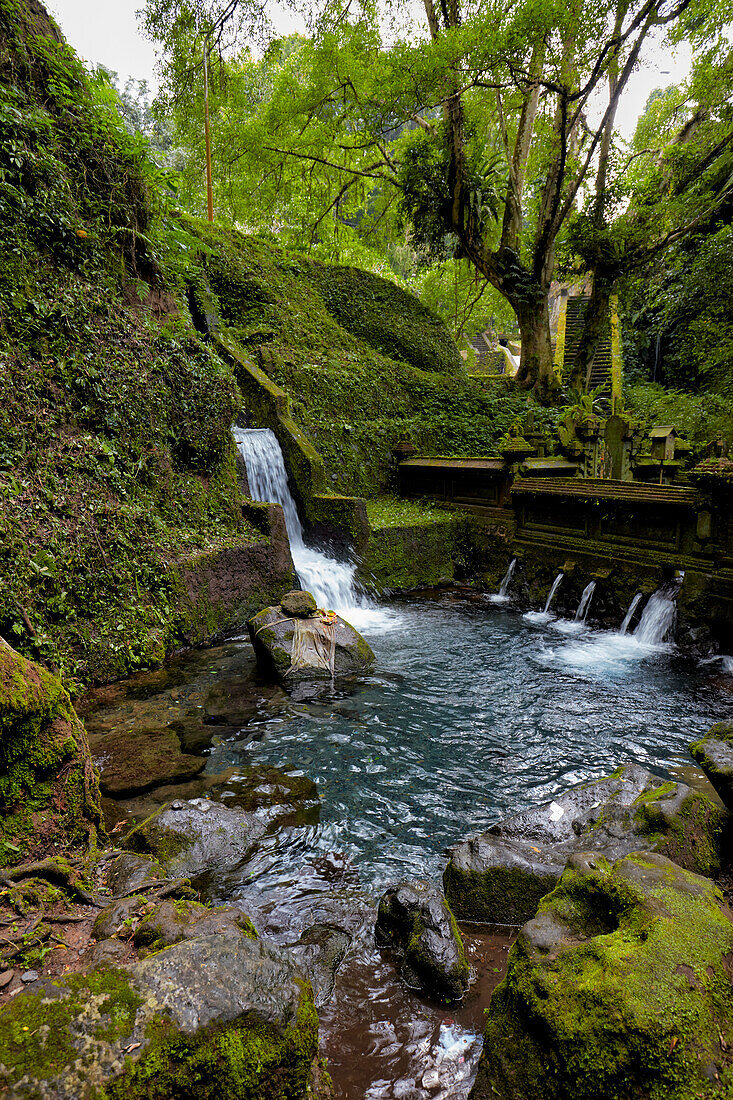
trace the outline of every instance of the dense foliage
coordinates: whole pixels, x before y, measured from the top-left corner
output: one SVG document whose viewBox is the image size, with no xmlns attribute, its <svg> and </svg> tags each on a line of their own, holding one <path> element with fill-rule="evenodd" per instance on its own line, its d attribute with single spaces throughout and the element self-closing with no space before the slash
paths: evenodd
<svg viewBox="0 0 733 1100">
<path fill-rule="evenodd" d="M 300 247 L 344 238 L 361 242 L 392 260 L 400 218 L 410 226 L 409 244 L 418 256 L 462 258 L 513 307 L 523 340 L 519 380 L 546 398 L 555 389 L 547 301 L 557 252 L 583 193 L 590 199 L 585 222 L 578 218 L 572 246 L 594 272 L 608 302 L 608 286 L 624 269 L 624 240 L 608 240 L 609 220 L 623 205 L 618 177 L 619 149 L 614 127 L 621 94 L 654 35 L 666 34 L 668 44 L 684 36 L 705 64 L 724 43 L 725 5 L 712 0 L 641 0 L 630 3 L 558 5 L 543 3 L 437 5 L 425 0 L 423 24 L 414 13 L 397 22 L 392 6 L 314 5 L 312 37 L 273 45 L 262 58 L 223 56 L 214 48 L 226 31 L 247 33 L 254 13 L 248 2 L 148 1 L 146 21 L 167 50 L 169 99 L 178 117 L 183 143 L 200 151 L 200 58 L 210 52 L 216 75 L 212 103 L 218 200 L 234 216 L 284 232 Z M 683 201 L 666 204 L 673 235 L 699 215 L 699 189 L 685 186 Z M 638 202 L 633 226 L 648 250 L 670 243 L 665 225 L 644 217 Z M 588 108 L 594 97 L 603 110 L 599 122 Z M 591 309 L 586 328 L 605 311 Z M 588 360 L 593 346 L 583 341 L 583 354 Z"/>
<path fill-rule="evenodd" d="M 41 9 L 17 0 L 0 0 L 0 534 L 0 634 L 29 656 L 40 657 L 85 680 L 112 675 L 161 655 L 177 638 L 179 605 L 168 563 L 249 536 L 240 512 L 229 425 L 239 403 L 232 373 L 199 339 L 173 297 L 182 264 L 171 259 L 186 243 L 166 215 L 166 179 L 148 158 L 143 140 L 128 133 L 108 96 L 109 86 L 94 84 Z"/>
</svg>

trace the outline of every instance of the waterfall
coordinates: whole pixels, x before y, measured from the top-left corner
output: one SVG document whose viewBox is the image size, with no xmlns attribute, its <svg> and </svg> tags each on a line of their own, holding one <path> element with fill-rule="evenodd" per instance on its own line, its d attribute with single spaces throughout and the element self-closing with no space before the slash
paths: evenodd
<svg viewBox="0 0 733 1100">
<path fill-rule="evenodd" d="M 561 571 L 555 579 L 553 583 L 547 598 L 543 613 L 547 614 L 550 610 L 551 605 L 556 592 L 560 585 L 564 575 Z"/>
<path fill-rule="evenodd" d="M 268 429 L 242 429 L 234 426 L 233 433 L 238 449 L 246 464 L 250 492 L 253 500 L 279 503 L 283 509 L 294 565 L 302 587 L 313 594 L 319 607 L 336 610 L 343 615 L 365 607 L 369 605 L 356 591 L 354 584 L 355 565 L 330 558 L 326 555 L 305 545 L 302 527 L 295 502 L 290 492 L 282 451 L 274 433 Z"/>
<path fill-rule="evenodd" d="M 585 622 L 590 606 L 596 585 L 596 581 L 590 581 L 583 591 L 581 598 L 575 617 L 575 621 L 583 623 Z"/>
<path fill-rule="evenodd" d="M 672 583 L 662 587 L 652 594 L 644 610 L 640 621 L 632 636 L 639 642 L 649 645 L 658 645 L 665 641 L 673 633 L 676 620 L 676 598 L 680 585 Z"/>
<path fill-rule="evenodd" d="M 638 592 L 634 597 L 629 607 L 620 627 L 619 632 L 620 635 L 625 635 L 638 605 L 642 598 L 642 593 Z"/>
</svg>

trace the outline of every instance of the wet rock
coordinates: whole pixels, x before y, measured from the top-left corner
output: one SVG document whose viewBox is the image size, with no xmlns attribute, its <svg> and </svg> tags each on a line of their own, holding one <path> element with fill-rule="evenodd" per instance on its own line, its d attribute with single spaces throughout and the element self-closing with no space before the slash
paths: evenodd
<svg viewBox="0 0 733 1100">
<path fill-rule="evenodd" d="M 571 854 L 590 849 L 603 851 L 609 859 L 617 859 L 633 851 L 655 850 L 698 874 L 715 875 L 720 868 L 721 846 L 728 820 L 727 812 L 700 791 L 679 783 L 663 780 L 636 765 L 627 765 L 606 778 L 578 785 L 547 803 L 508 818 L 486 831 L 454 847 L 443 877 L 446 896 L 458 919 L 518 926 L 533 915 L 540 899 L 554 888 Z"/>
<path fill-rule="evenodd" d="M 733 950 L 733 922 L 718 890 L 710 880 L 687 872 L 662 856 L 652 852 L 632 854 L 612 865 L 601 852 L 572 856 L 557 888 L 540 903 L 538 914 L 522 928 L 510 955 L 507 978 L 492 995 L 478 1073 L 471 1100 L 596 1100 L 601 1097 L 632 1100 L 642 1097 L 669 1100 L 733 1095 L 733 1000 L 730 995 L 730 961 Z"/>
<path fill-rule="evenodd" d="M 308 617 L 314 614 L 317 610 L 317 604 L 315 599 L 311 593 L 304 591 L 294 590 L 285 594 L 281 599 L 280 604 L 283 614 L 298 617 Z"/>
<path fill-rule="evenodd" d="M 248 621 L 248 628 L 258 663 L 264 670 L 289 686 L 322 680 L 330 680 L 332 673 L 336 676 L 350 676 L 364 674 L 373 667 L 375 660 L 372 650 L 359 633 L 338 615 L 314 616 L 307 618 L 286 615 L 282 607 L 268 607 Z"/>
<path fill-rule="evenodd" d="M 150 730 L 120 730 L 90 736 L 90 747 L 96 764 L 100 770 L 100 787 L 103 793 L 116 798 L 128 797 L 162 784 L 181 782 L 193 778 L 203 770 L 206 762 L 204 758 L 182 753 L 178 736 L 172 729 L 164 727 Z"/>
<path fill-rule="evenodd" d="M 125 931 L 131 930 L 133 919 L 147 903 L 147 898 L 137 895 L 117 900 L 100 912 L 95 921 L 92 929 L 94 937 L 99 940 L 114 936 L 124 935 Z"/>
<path fill-rule="evenodd" d="M 726 723 L 718 723 L 712 727 L 705 737 L 689 746 L 693 758 L 698 762 L 723 802 L 729 810 L 733 810 L 733 725 Z"/>
<path fill-rule="evenodd" d="M 193 901 L 163 901 L 141 918 L 133 933 L 133 941 L 136 947 L 156 951 L 182 941 L 198 937 L 236 932 L 256 938 L 256 930 L 247 916 L 240 910 L 232 906 L 207 907 Z"/>
<path fill-rule="evenodd" d="M 91 967 L 107 964 L 116 965 L 124 962 L 131 953 L 129 944 L 118 938 L 109 937 L 100 941 L 92 946 L 84 955 L 84 962 Z"/>
<path fill-rule="evenodd" d="M 267 765 L 238 767 L 220 789 L 211 789 L 211 797 L 218 801 L 226 799 L 228 805 L 258 814 L 268 820 L 287 814 L 305 814 L 321 804 L 316 783 L 306 776 Z"/>
<path fill-rule="evenodd" d="M 29 970 L 24 972 L 20 976 L 20 981 L 26 984 L 34 983 L 38 981 L 39 975 L 36 970 Z"/>
<path fill-rule="evenodd" d="M 469 969 L 459 931 L 450 909 L 438 888 L 424 880 L 410 880 L 389 888 L 380 901 L 375 931 L 378 946 L 390 946 L 401 955 L 401 975 L 410 987 L 423 989 L 449 1001 L 459 1001 L 468 989 Z"/>
<path fill-rule="evenodd" d="M 298 942 L 289 949 L 299 968 L 310 980 L 314 993 L 316 1007 L 321 1008 L 329 1002 L 333 994 L 336 974 L 352 943 L 352 937 L 343 929 L 329 925 L 315 925 L 305 931 Z"/>
<path fill-rule="evenodd" d="M 174 1096 L 195 1096 L 204 1100 L 278 1100 L 308 1097 L 312 1067 L 317 1056 L 318 1020 L 308 984 L 304 982 L 288 953 L 236 931 L 198 937 L 162 950 L 127 969 L 106 966 L 56 981 L 45 980 L 15 998 L 0 1011 L 0 1087 L 14 1097 L 70 1100 L 103 1093 L 112 1100 L 145 1096 L 149 1100 L 168 1100 Z"/>
<path fill-rule="evenodd" d="M 196 799 L 186 802 L 179 810 L 164 806 L 130 832 L 125 838 L 124 844 L 133 850 L 153 854 L 169 878 L 192 877 L 210 869 L 221 871 L 235 867 L 243 861 L 253 844 L 265 831 L 265 825 L 252 814 L 203 799 Z"/>
<path fill-rule="evenodd" d="M 129 852 L 121 852 L 109 865 L 106 872 L 106 884 L 112 895 L 117 896 L 135 891 L 162 877 L 162 869 L 157 860 L 149 856 L 144 856 Z"/>
</svg>

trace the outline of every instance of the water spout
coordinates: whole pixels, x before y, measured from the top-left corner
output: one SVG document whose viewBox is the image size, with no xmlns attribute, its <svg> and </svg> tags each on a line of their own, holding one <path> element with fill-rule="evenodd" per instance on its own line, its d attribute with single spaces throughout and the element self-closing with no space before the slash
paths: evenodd
<svg viewBox="0 0 733 1100">
<path fill-rule="evenodd" d="M 679 589 L 679 583 L 672 583 L 662 587 L 652 594 L 645 608 L 640 621 L 633 635 L 636 641 L 648 645 L 659 645 L 666 641 L 673 634 L 677 616 L 676 599 Z"/>
<path fill-rule="evenodd" d="M 575 621 L 583 623 L 585 622 L 596 586 L 596 581 L 590 581 L 583 591 L 579 605 L 575 615 Z"/>
<path fill-rule="evenodd" d="M 280 445 L 273 432 L 268 429 L 242 429 L 234 426 L 233 433 L 238 449 L 246 464 L 249 487 L 253 500 L 279 503 L 283 509 L 294 564 L 302 587 L 313 594 L 319 607 L 335 610 L 353 619 L 353 612 L 369 607 L 368 601 L 356 591 L 354 580 L 355 565 L 335 560 L 305 545 L 302 526 L 295 502 L 289 490 L 287 474 Z"/>
<path fill-rule="evenodd" d="M 638 592 L 634 597 L 629 607 L 620 627 L 619 632 L 620 635 L 625 635 L 627 631 L 638 605 L 642 598 L 642 593 Z"/>
<path fill-rule="evenodd" d="M 515 557 L 510 563 L 508 568 L 501 582 L 497 593 L 493 594 L 488 597 L 491 602 L 496 603 L 505 603 L 509 600 L 508 592 L 514 573 L 517 562 Z"/>
<path fill-rule="evenodd" d="M 543 613 L 548 614 L 554 597 L 562 581 L 564 575 L 561 571 L 555 579 L 553 583 L 547 598 Z"/>
</svg>

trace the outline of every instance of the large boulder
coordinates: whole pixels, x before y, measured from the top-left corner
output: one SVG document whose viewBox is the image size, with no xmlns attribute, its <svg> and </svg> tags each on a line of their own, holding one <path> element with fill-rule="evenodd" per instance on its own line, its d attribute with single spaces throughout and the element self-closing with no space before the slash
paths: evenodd
<svg viewBox="0 0 733 1100">
<path fill-rule="evenodd" d="M 0 850 L 0 859 L 4 865 L 92 846 L 102 830 L 97 776 L 93 766 L 86 733 L 60 680 L 41 666 L 25 659 L 0 639 L 0 810 L 3 846 Z"/>
<path fill-rule="evenodd" d="M 205 1100 L 298 1100 L 312 1097 L 312 1068 L 317 1065 L 318 1021 L 310 989 L 288 953 L 231 928 L 178 943 L 127 968 L 102 967 L 57 981 L 38 981 L 0 1010 L 0 1090 L 19 1099 L 68 1100 L 103 1095 L 109 1100 L 168 1100 L 172 1097 L 196 1097 Z"/>
<path fill-rule="evenodd" d="M 133 829 L 125 837 L 125 846 L 133 851 L 153 855 L 169 878 L 196 876 L 207 870 L 225 871 L 242 864 L 253 844 L 265 833 L 265 826 L 255 815 L 203 799 L 194 799 L 167 804 Z"/>
<path fill-rule="evenodd" d="M 488 1014 L 481 1060 L 470 1100 L 611 1100 L 689 1100 L 733 1095 L 733 1000 L 731 996 L 732 916 L 712 881 L 689 873 L 656 853 L 635 853 L 611 865 L 602 854 L 574 855 L 555 890 L 541 902 L 536 916 L 522 928 L 510 954 L 507 978 L 494 992 Z"/>
<path fill-rule="evenodd" d="M 454 847 L 444 874 L 445 895 L 458 919 L 513 925 L 521 924 L 533 915 L 541 897 L 554 888 L 569 857 L 576 852 L 599 849 L 612 861 L 639 849 L 657 851 L 698 874 L 715 875 L 720 867 L 720 848 L 729 814 L 702 792 L 680 783 L 661 779 L 635 764 L 619 768 L 611 776 L 582 784 L 537 807 L 512 816 Z"/>
<path fill-rule="evenodd" d="M 469 979 L 469 968 L 459 930 L 450 909 L 438 888 L 423 880 L 409 880 L 389 888 L 380 900 L 375 932 L 376 944 L 393 948 L 401 958 L 400 973 L 409 986 L 424 990 L 448 1001 L 459 1001 L 468 989 Z"/>
<path fill-rule="evenodd" d="M 315 601 L 309 593 L 287 593 L 280 606 L 266 608 L 248 621 L 247 625 L 258 663 L 265 671 L 289 686 L 304 682 L 366 674 L 375 664 L 375 657 L 367 642 L 354 628 L 334 612 L 314 610 Z"/>
<path fill-rule="evenodd" d="M 690 752 L 705 773 L 721 799 L 729 810 L 733 810 L 733 725 L 728 723 L 718 723 L 712 727 L 705 737 L 690 745 Z"/>
</svg>

